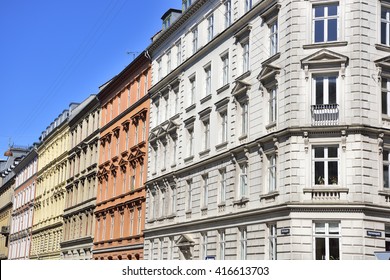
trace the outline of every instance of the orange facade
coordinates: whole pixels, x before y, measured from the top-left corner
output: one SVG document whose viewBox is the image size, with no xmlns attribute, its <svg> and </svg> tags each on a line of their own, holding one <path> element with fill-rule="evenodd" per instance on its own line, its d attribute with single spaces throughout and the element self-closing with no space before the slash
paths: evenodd
<svg viewBox="0 0 390 280">
<path fill-rule="evenodd" d="M 93 259 L 143 259 L 143 248 L 144 238 L 143 234 L 145 217 L 145 189 L 144 184 L 147 174 L 147 144 L 150 102 L 147 93 L 150 83 L 150 60 L 142 53 L 116 77 L 103 86 L 98 96 L 101 103 L 100 136 L 99 168 L 98 173 L 97 203 L 95 214 L 95 231 L 93 253 Z"/>
</svg>

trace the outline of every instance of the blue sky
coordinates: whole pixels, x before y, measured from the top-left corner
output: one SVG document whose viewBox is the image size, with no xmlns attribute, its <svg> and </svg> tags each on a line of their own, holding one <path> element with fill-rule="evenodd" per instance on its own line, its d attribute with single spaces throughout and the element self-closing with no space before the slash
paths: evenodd
<svg viewBox="0 0 390 280">
<path fill-rule="evenodd" d="M 133 55 L 126 52 L 142 52 L 150 43 L 150 38 L 161 29 L 161 16 L 170 8 L 181 8 L 181 0 L 151 0 L 147 1 L 121 0 L 0 0 L 0 119 L 2 124 L 0 128 L 0 159 L 10 143 L 26 146 L 38 141 L 41 132 L 72 102 L 81 102 L 90 94 L 97 93 L 98 87 L 117 74 L 132 61 Z"/>
</svg>

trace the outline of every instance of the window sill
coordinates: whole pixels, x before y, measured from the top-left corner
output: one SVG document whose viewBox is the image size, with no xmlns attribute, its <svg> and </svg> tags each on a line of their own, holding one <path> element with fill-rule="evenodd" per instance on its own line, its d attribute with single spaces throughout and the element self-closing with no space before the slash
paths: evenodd
<svg viewBox="0 0 390 280">
<path fill-rule="evenodd" d="M 157 221 L 161 221 L 165 220 L 165 216 L 162 216 L 156 219 Z"/>
<path fill-rule="evenodd" d="M 184 162 L 189 163 L 187 162 L 191 162 L 194 158 L 193 154 L 192 156 L 190 156 L 184 159 Z"/>
<path fill-rule="evenodd" d="M 279 191 L 274 191 L 270 192 L 266 194 L 260 195 L 260 200 L 265 199 L 265 200 L 269 199 L 273 199 L 277 196 L 279 195 Z"/>
<path fill-rule="evenodd" d="M 249 137 L 248 136 L 247 134 L 246 134 L 244 134 L 238 138 L 240 142 L 241 141 L 244 140 Z"/>
<path fill-rule="evenodd" d="M 276 121 L 275 121 L 273 122 L 272 122 L 265 126 L 267 127 L 264 127 L 268 130 L 272 128 L 276 127 Z"/>
<path fill-rule="evenodd" d="M 210 151 L 210 149 L 206 149 L 206 150 L 199 152 L 199 156 L 202 157 L 208 155 Z"/>
<path fill-rule="evenodd" d="M 200 101 L 201 105 L 202 104 L 206 102 L 212 98 L 212 95 L 210 94 L 206 95 L 208 96 L 203 97 Z"/>
<path fill-rule="evenodd" d="M 176 167 L 176 163 L 175 163 L 171 165 L 171 168 L 175 168 Z"/>
<path fill-rule="evenodd" d="M 146 223 L 153 223 L 157 220 L 155 219 L 150 219 L 146 221 L 148 222 Z"/>
<path fill-rule="evenodd" d="M 249 69 L 248 71 L 247 71 L 243 73 L 234 80 L 238 81 L 236 80 L 242 80 L 250 76 L 251 72 Z"/>
<path fill-rule="evenodd" d="M 187 113 L 192 110 L 196 107 L 196 104 L 195 103 L 191 105 L 184 110 L 187 112 Z"/>
<path fill-rule="evenodd" d="M 157 172 L 152 172 L 151 175 L 153 176 L 157 174 Z"/>
<path fill-rule="evenodd" d="M 389 189 L 385 189 L 381 190 L 378 191 L 378 195 L 383 196 L 385 197 L 386 201 L 386 202 L 390 202 L 390 187 Z"/>
<path fill-rule="evenodd" d="M 215 146 L 217 151 L 218 151 L 227 147 L 228 143 L 227 141 L 224 142 Z"/>
<path fill-rule="evenodd" d="M 262 65 L 263 66 L 271 63 L 275 61 L 280 58 L 280 54 L 281 56 L 280 52 L 277 52 L 277 53 L 273 55 L 267 59 L 265 60 L 261 63 Z"/>
<path fill-rule="evenodd" d="M 348 44 L 348 42 L 346 41 L 338 41 L 334 42 L 331 42 L 315 43 L 303 45 L 303 49 L 314 49 L 319 48 L 336 47 L 347 46 Z"/>
<path fill-rule="evenodd" d="M 224 85 L 223 86 L 216 90 L 217 94 L 219 94 L 226 90 L 230 87 L 230 84 L 228 83 Z"/>
<path fill-rule="evenodd" d="M 173 219 L 177 216 L 175 215 L 177 214 L 173 213 L 169 215 L 165 218 L 169 219 Z"/>
<path fill-rule="evenodd" d="M 389 52 L 390 52 L 390 46 L 389 46 L 382 44 L 375 44 L 375 48 L 378 50 Z"/>
<path fill-rule="evenodd" d="M 164 168 L 161 169 L 161 172 L 165 172 L 166 170 L 165 166 Z"/>
<path fill-rule="evenodd" d="M 238 200 L 233 201 L 233 205 L 243 205 L 247 203 L 248 201 L 249 203 L 249 198 L 245 197 L 242 197 Z"/>
<path fill-rule="evenodd" d="M 382 115 L 382 120 L 389 121 L 390 121 L 390 116 L 383 114 Z"/>
</svg>

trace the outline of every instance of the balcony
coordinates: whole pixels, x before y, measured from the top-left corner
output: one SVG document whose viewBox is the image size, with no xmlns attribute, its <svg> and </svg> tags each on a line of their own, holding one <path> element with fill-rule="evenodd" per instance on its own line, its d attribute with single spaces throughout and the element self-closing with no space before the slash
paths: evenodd
<svg viewBox="0 0 390 280">
<path fill-rule="evenodd" d="M 311 107 L 312 121 L 312 125 L 317 126 L 325 126 L 338 125 L 339 117 L 339 111 L 338 104 L 319 104 L 317 105 L 312 105 Z"/>
</svg>

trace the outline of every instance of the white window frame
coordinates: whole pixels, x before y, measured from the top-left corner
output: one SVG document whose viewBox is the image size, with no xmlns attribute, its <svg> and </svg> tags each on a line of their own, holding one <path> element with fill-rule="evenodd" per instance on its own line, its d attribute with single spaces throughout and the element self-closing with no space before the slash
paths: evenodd
<svg viewBox="0 0 390 280">
<path fill-rule="evenodd" d="M 330 260 L 330 255 L 329 257 L 330 252 L 329 243 L 331 238 L 338 238 L 339 240 L 339 248 L 338 248 L 340 260 L 341 260 L 342 255 L 341 248 L 341 233 L 340 235 L 341 228 L 340 221 L 313 221 L 313 259 L 316 260 L 316 239 L 319 238 L 325 238 L 325 255 L 323 255 L 325 261 L 326 260 Z M 338 233 L 335 233 L 333 235 L 330 229 L 330 224 L 336 224 L 337 222 L 338 228 Z M 316 232 L 317 226 L 320 224 L 324 224 L 324 233 L 320 233 Z"/>
<path fill-rule="evenodd" d="M 313 5 L 312 10 L 312 42 L 315 43 L 319 43 L 336 42 L 340 40 L 340 6 L 339 2 L 335 1 L 336 2 L 331 2 L 321 3 Z M 336 40 L 330 41 L 328 39 L 328 24 L 329 20 L 333 20 L 334 19 L 338 20 L 337 21 L 337 26 L 336 28 L 337 36 Z M 318 21 L 323 21 L 324 23 L 324 29 L 322 30 L 324 39 L 325 40 L 316 42 L 315 39 L 315 22 Z M 337 15 L 328 16 L 328 7 L 333 5 L 337 3 Z M 315 9 L 320 6 L 324 6 L 324 16 L 322 17 L 315 17 Z"/>
<path fill-rule="evenodd" d="M 222 65 L 222 86 L 227 85 L 229 82 L 229 53 L 227 53 L 222 56 L 221 55 Z"/>
<path fill-rule="evenodd" d="M 223 168 L 219 170 L 220 181 L 219 195 L 219 203 L 224 203 L 226 202 L 227 184 L 227 175 L 226 168 Z"/>
<path fill-rule="evenodd" d="M 268 191 L 269 193 L 273 192 L 277 190 L 277 155 L 276 153 L 272 153 L 267 156 L 268 160 Z"/>
<path fill-rule="evenodd" d="M 208 238 L 207 232 L 203 232 L 205 233 L 201 233 L 201 260 L 205 260 L 207 256 Z"/>
<path fill-rule="evenodd" d="M 269 251 L 269 260 L 277 260 L 277 228 L 276 224 L 269 224 L 268 227 L 268 231 Z"/>
<path fill-rule="evenodd" d="M 182 49 L 181 40 L 179 40 L 176 45 L 176 58 L 177 66 L 179 66 L 182 62 Z"/>
<path fill-rule="evenodd" d="M 226 252 L 226 231 L 223 229 L 218 232 L 219 246 L 219 260 L 225 260 Z"/>
<path fill-rule="evenodd" d="M 202 140 L 203 151 L 210 149 L 210 119 L 208 118 L 203 120 L 202 119 L 203 129 L 203 142 Z"/>
<path fill-rule="evenodd" d="M 242 50 L 242 73 L 245 73 L 250 70 L 250 50 L 249 37 L 243 41 L 241 42 Z"/>
<path fill-rule="evenodd" d="M 189 106 L 193 105 L 194 103 L 195 105 L 196 89 L 196 76 L 194 75 L 189 78 L 190 84 Z"/>
<path fill-rule="evenodd" d="M 195 54 L 198 50 L 198 29 L 196 26 L 192 31 L 192 54 Z"/>
<path fill-rule="evenodd" d="M 228 117 L 227 110 L 222 110 L 224 111 L 219 112 L 220 122 L 220 143 L 224 143 L 228 141 Z"/>
<path fill-rule="evenodd" d="M 188 144 L 187 153 L 188 157 L 194 156 L 194 138 L 194 127 L 192 126 L 188 127 L 187 130 Z"/>
<path fill-rule="evenodd" d="M 383 189 L 387 189 L 390 190 L 390 149 L 384 148 L 382 152 L 382 167 Z M 385 168 L 387 168 L 387 173 L 386 175 Z"/>
<path fill-rule="evenodd" d="M 212 77 L 211 66 L 210 64 L 204 68 L 205 76 L 205 92 L 204 97 L 205 97 L 211 94 L 212 82 Z"/>
<path fill-rule="evenodd" d="M 313 178 L 312 183 L 315 186 L 321 186 L 340 185 L 340 149 L 339 145 L 335 144 L 333 144 L 328 145 L 313 145 L 312 148 L 312 174 Z M 320 175 L 318 178 L 315 178 L 315 163 L 317 162 L 323 162 L 324 164 L 324 177 L 323 179 Z M 337 178 L 330 178 L 330 181 L 329 178 L 329 174 L 328 163 L 330 162 L 337 162 Z M 324 150 L 324 157 L 322 158 L 316 158 L 315 155 L 315 150 L 317 149 L 321 149 L 323 148 Z M 328 154 L 329 150 L 328 149 L 330 148 L 337 148 L 337 157 L 333 157 L 329 158 Z"/>
<path fill-rule="evenodd" d="M 277 18 L 269 24 L 269 29 L 270 33 L 269 37 L 270 47 L 270 56 L 272 56 L 278 53 L 279 51 L 278 46 L 279 48 L 278 35 L 278 20 Z"/>
<path fill-rule="evenodd" d="M 171 54 L 172 56 L 171 51 L 170 49 L 169 52 L 168 50 L 166 54 L 167 58 L 167 74 L 169 74 L 170 73 L 172 69 L 171 70 L 172 63 Z"/>
<path fill-rule="evenodd" d="M 275 123 L 277 120 L 277 105 L 278 89 L 276 85 L 269 89 L 269 102 L 268 100 L 269 106 L 269 123 Z"/>
<path fill-rule="evenodd" d="M 245 0 L 244 7 L 244 11 L 245 13 L 249 11 L 252 7 L 252 0 Z"/>
<path fill-rule="evenodd" d="M 246 162 L 244 163 L 239 164 L 240 173 L 239 176 L 239 182 L 238 187 L 239 185 L 239 191 L 238 189 L 239 196 L 238 198 L 245 198 L 249 197 L 249 190 L 248 169 L 249 167 L 247 163 Z"/>
<path fill-rule="evenodd" d="M 227 28 L 231 25 L 232 21 L 231 4 L 231 0 L 226 0 L 224 4 L 225 9 L 224 14 L 224 24 L 225 28 Z"/>
<path fill-rule="evenodd" d="M 390 117 L 390 77 L 382 77 L 381 80 L 381 114 L 385 116 Z M 387 111 L 385 112 L 384 113 L 384 108 Z M 386 87 L 384 87 L 384 84 L 386 84 Z M 383 103 L 386 102 L 385 104 Z"/>
<path fill-rule="evenodd" d="M 207 19 L 207 25 L 208 23 L 207 32 L 208 36 L 207 37 L 209 43 L 214 37 L 214 16 L 212 13 Z"/>
<path fill-rule="evenodd" d="M 246 260 L 247 258 L 247 228 L 245 227 L 241 228 L 239 228 L 239 236 L 240 234 L 239 241 L 239 254 L 240 252 L 239 259 L 242 260 Z"/>
<path fill-rule="evenodd" d="M 209 196 L 208 194 L 209 190 L 209 175 L 207 174 L 203 175 L 202 174 L 202 179 L 203 183 L 202 188 L 202 208 L 207 208 L 208 204 Z"/>
<path fill-rule="evenodd" d="M 187 180 L 186 183 L 186 197 L 187 195 L 186 207 L 187 211 L 191 211 L 192 209 L 193 202 L 192 199 L 193 188 L 193 184 L 192 180 Z"/>
</svg>

